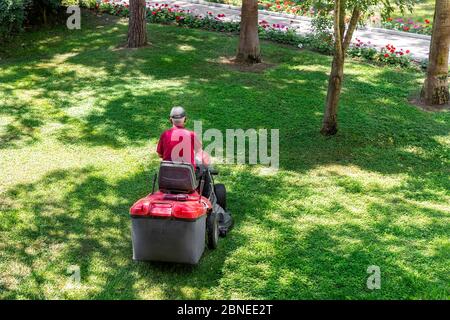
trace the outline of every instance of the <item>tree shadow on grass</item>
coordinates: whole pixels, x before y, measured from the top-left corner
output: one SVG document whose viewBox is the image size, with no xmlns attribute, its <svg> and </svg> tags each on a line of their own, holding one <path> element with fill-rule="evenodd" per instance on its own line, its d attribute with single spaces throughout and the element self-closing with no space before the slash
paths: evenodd
<svg viewBox="0 0 450 320">
<path fill-rule="evenodd" d="M 143 170 L 130 177 L 111 182 L 95 169 L 56 171 L 36 183 L 16 186 L 9 191 L 2 207 L 11 231 L 3 254 L 23 266 L 23 273 L 15 277 L 26 285 L 7 290 L 6 297 L 46 297 L 45 282 L 58 288 L 65 282 L 67 264 L 81 264 L 82 274 L 88 275 L 86 296 L 100 298 L 134 298 L 157 297 L 165 298 L 244 297 L 267 298 L 367 298 L 442 297 L 445 280 L 439 273 L 446 250 L 444 245 L 433 244 L 448 233 L 443 210 L 418 205 L 418 200 L 445 202 L 448 189 L 448 148 L 438 138 L 448 136 L 448 114 L 427 114 L 409 107 L 405 101 L 409 88 L 415 86 L 417 75 L 384 69 L 368 80 L 353 67 L 349 69 L 341 102 L 339 135 L 329 139 L 321 137 L 319 133 L 329 62 L 329 57 L 267 45 L 263 48 L 269 58 L 282 63 L 278 67 L 257 75 L 237 73 L 208 62 L 233 51 L 236 39 L 199 31 L 157 26 L 151 26 L 157 46 L 139 51 L 104 50 L 123 36 L 124 28 L 110 29 L 71 41 L 69 48 L 60 47 L 54 55 L 76 51 L 63 59 L 75 70 L 63 71 L 54 66 L 38 66 L 46 60 L 35 61 L 25 68 L 11 66 L 1 81 L 20 81 L 35 77 L 34 87 L 45 89 L 37 93 L 37 98 L 55 101 L 52 117 L 35 116 L 26 106 L 9 106 L 3 114 L 14 118 L 15 124 L 28 125 L 27 117 L 40 122 L 30 123 L 35 131 L 52 120 L 65 125 L 53 134 L 63 143 L 120 148 L 143 145 L 149 138 L 156 138 L 166 124 L 167 112 L 172 104 L 188 105 L 190 119 L 203 120 L 203 128 L 280 128 L 280 176 L 261 177 L 252 170 L 224 169 L 223 179 L 231 190 L 229 203 L 236 217 L 236 227 L 218 250 L 206 252 L 198 267 L 153 263 L 132 263 L 128 208 L 140 196 L 145 195 L 149 170 Z M 306 175 L 316 168 L 329 165 L 356 166 L 362 170 L 386 175 L 405 175 L 405 184 L 389 188 L 367 187 L 362 181 L 338 174 L 335 178 L 336 188 L 350 197 L 368 194 L 376 199 L 366 211 L 375 220 L 364 225 L 346 204 L 335 201 L 316 207 L 307 204 L 307 200 L 322 195 L 320 189 L 289 180 L 284 175 Z M 369 292 L 365 289 L 366 269 L 369 264 L 379 264 L 388 277 L 386 284 L 389 291 Z M 82 116 L 72 116 L 69 109 L 83 90 L 93 90 L 95 109 Z M 429 217 L 415 227 L 408 219 L 408 212 Z M 421 239 L 434 245 L 430 257 Z M 404 264 L 417 265 L 421 272 L 416 272 Z M 407 253 L 410 242 L 419 247 Z M 65 297 L 77 297 L 76 293 L 64 292 Z M 89 40 L 99 46 L 89 50 Z M 405 218 L 409 226 L 398 225 Z M 152 81 L 161 87 L 148 86 Z M 85 41 L 78 52 L 75 47 Z M 398 200 L 388 199 L 393 194 Z M 439 268 L 433 271 L 427 265 Z M 30 86 L 25 82 L 20 88 Z"/>
<path fill-rule="evenodd" d="M 134 102 L 134 107 L 141 108 L 142 112 L 146 111 L 153 112 L 152 108 L 158 103 L 168 108 L 167 98 L 162 97 L 162 92 L 171 93 L 163 87 L 176 87 L 189 81 L 200 83 L 209 81 L 202 77 L 202 70 L 205 63 L 204 57 L 194 53 L 201 44 L 203 50 L 212 50 L 221 38 L 213 33 L 189 32 L 180 35 L 174 30 L 183 30 L 178 28 L 155 25 L 151 26 L 154 36 L 160 38 L 157 45 L 141 50 L 117 50 L 113 48 L 118 38 L 126 36 L 126 25 L 104 27 L 99 31 L 82 33 L 82 36 L 70 36 L 64 40 L 58 38 L 47 56 L 36 53 L 26 60 L 19 60 L 13 65 L 14 60 L 5 60 L 9 63 L 0 77 L 0 82 L 7 84 L 2 90 L 2 95 L 13 101 L 23 101 L 22 93 L 31 92 L 32 99 L 27 99 L 23 104 L 48 103 L 47 116 L 33 127 L 39 129 L 52 121 L 65 125 L 70 124 L 82 126 L 86 124 L 82 136 L 92 136 L 92 128 L 98 126 L 97 120 L 106 109 L 105 118 L 111 116 L 111 121 L 120 126 L 126 126 L 124 118 L 121 123 L 114 117 L 128 117 L 132 119 L 131 115 L 121 114 L 122 105 L 129 105 Z M 73 116 L 71 110 L 90 101 L 93 107 L 104 108 L 100 113 L 96 110 L 83 111 L 91 114 L 87 120 L 79 116 Z M 7 146 L 13 147 L 13 142 L 17 142 L 26 137 L 26 130 L 22 133 L 10 127 L 3 138 L 8 141 Z M 102 143 L 122 148 L 125 144 L 114 139 L 115 132 L 108 137 L 95 136 L 98 145 Z M 127 131 L 136 125 L 152 127 L 152 122 L 147 121 L 144 114 L 144 121 L 132 121 L 127 128 L 114 128 L 122 134 L 128 135 Z M 12 119 L 13 123 L 21 120 L 12 108 L 4 107 L 1 112 Z M 135 136 L 131 133 L 127 143 L 142 143 L 144 136 L 134 140 Z M 150 101 L 151 94 L 161 89 L 161 94 L 157 101 Z M 81 137 L 80 141 L 91 142 L 95 140 Z M 37 129 L 30 133 L 38 140 Z M 109 129 L 114 129 L 113 125 L 108 124 L 108 119 L 104 119 Z M 20 108 L 22 114 L 31 108 Z M 172 41 L 162 41 L 166 37 L 170 37 Z M 138 90 L 140 95 L 133 99 Z M 186 91 L 186 96 L 193 93 Z M 134 115 L 139 116 L 139 109 Z M 113 101 L 105 107 L 109 100 Z"/>
<path fill-rule="evenodd" d="M 429 114 L 409 109 L 406 99 L 410 89 L 416 85 L 417 75 L 385 68 L 381 71 L 366 65 L 361 65 L 376 75 L 368 80 L 357 70 L 358 66 L 351 64 L 347 71 L 341 103 L 339 135 L 330 139 L 325 139 L 319 135 L 329 62 L 330 58 L 304 51 L 298 51 L 267 44 L 264 51 L 269 60 L 284 63 L 278 67 L 258 75 L 233 72 L 210 62 L 216 58 L 234 50 L 236 38 L 208 32 L 155 25 L 150 26 L 155 46 L 135 51 L 107 49 L 118 39 L 107 36 L 113 31 L 117 34 L 125 34 L 125 26 L 119 25 L 117 30 L 109 26 L 92 35 L 88 33 L 74 40 L 83 43 L 99 38 L 103 41 L 100 46 L 88 51 L 86 45 L 77 51 L 74 46 L 69 46 L 65 52 L 75 52 L 63 61 L 74 68 L 88 68 L 90 73 L 97 71 L 101 75 L 93 80 L 91 75 L 83 76 L 78 72 L 62 72 L 54 67 L 38 67 L 38 62 L 22 74 L 37 77 L 36 87 L 43 88 L 37 97 L 51 101 L 62 115 L 51 120 L 60 122 L 65 126 L 56 134 L 63 142 L 93 145 L 106 145 L 118 148 L 145 143 L 150 137 L 157 139 L 161 130 L 166 126 L 167 110 L 174 104 L 185 104 L 189 110 L 190 119 L 204 121 L 204 128 L 213 127 L 223 131 L 227 128 L 280 128 L 281 168 L 301 172 L 328 163 L 355 164 L 368 170 L 389 173 L 427 171 L 430 160 L 447 152 L 448 148 L 436 141 L 436 136 L 445 136 L 449 131 L 448 116 Z M 71 116 L 67 109 L 78 103 L 77 96 L 88 89 L 95 108 L 84 116 Z M 423 148 L 427 153 L 419 156 L 404 149 L 410 148 Z M 37 127 L 43 126 L 46 121 L 40 121 Z M 12 69 L 7 78 L 16 73 Z M 156 86 L 147 85 L 154 82 Z"/>
<path fill-rule="evenodd" d="M 306 183 L 294 186 L 288 183 L 289 175 L 262 177 L 250 169 L 236 171 L 224 166 L 220 180 L 230 186 L 229 205 L 234 214 L 236 225 L 228 237 L 222 239 L 217 250 L 205 252 L 198 266 L 162 263 L 136 263 L 130 258 L 132 253 L 128 209 L 133 202 L 148 192 L 148 177 L 156 165 L 152 165 L 130 176 L 111 181 L 98 170 L 92 167 L 79 170 L 61 170 L 50 173 L 36 183 L 15 186 L 6 192 L 1 204 L 3 230 L 8 232 L 3 251 L 6 267 L 13 264 L 24 273 L 3 272 L 20 284 L 16 287 L 3 283 L 4 298 L 49 298 L 53 297 L 113 299 L 156 298 L 174 299 L 187 298 L 226 298 L 245 297 L 271 299 L 341 298 L 411 298 L 444 297 L 446 288 L 444 261 L 449 251 L 440 244 L 449 232 L 446 214 L 438 209 L 424 208 L 395 194 L 389 204 L 384 194 L 371 199 L 366 215 L 356 215 L 346 204 L 332 201 L 312 207 L 308 202 L 321 193 Z M 375 292 L 366 289 L 367 269 L 371 265 L 379 265 L 383 273 L 383 291 Z M 66 268 L 73 264 L 81 266 L 82 292 L 62 289 L 67 279 Z M 357 188 L 347 188 L 348 182 L 339 192 L 354 193 Z"/>
<path fill-rule="evenodd" d="M 50 59 L 55 55 L 62 54 L 72 51 L 82 52 L 88 50 L 94 50 L 105 47 L 115 40 L 118 44 L 123 38 L 123 34 L 117 31 L 121 28 L 126 28 L 126 20 L 118 18 L 114 16 L 106 15 L 102 18 L 87 10 L 82 10 L 82 28 L 79 30 L 71 30 L 67 29 L 66 24 L 49 28 L 43 28 L 40 30 L 25 32 L 18 36 L 12 41 L 3 44 L 0 50 L 1 64 L 12 61 L 18 64 L 18 69 L 20 69 L 20 63 L 29 61 L 30 56 L 43 60 Z"/>
<path fill-rule="evenodd" d="M 254 225 L 258 227 L 252 238 L 254 247 L 249 243 L 239 251 L 238 258 L 247 264 L 227 267 L 239 276 L 230 277 L 229 287 L 242 290 L 242 282 L 246 282 L 246 297 L 270 299 L 368 299 L 445 298 L 448 292 L 448 274 L 445 270 L 445 262 L 450 252 L 444 240 L 449 231 L 448 215 L 446 211 L 431 207 L 425 207 L 417 202 L 405 200 L 393 193 L 391 203 L 386 194 L 369 198 L 367 214 L 356 214 L 348 204 L 331 201 L 326 205 L 311 207 L 308 203 L 310 197 L 317 196 L 318 191 L 311 188 L 300 193 L 295 191 L 306 187 L 285 185 L 281 187 L 284 179 L 262 180 L 252 175 L 252 182 L 270 195 L 271 202 L 261 202 L 262 191 L 252 193 L 254 199 L 240 195 L 245 192 L 244 187 L 239 188 L 240 184 L 234 186 L 234 192 L 239 194 L 239 204 L 247 212 L 239 223 L 243 225 Z M 382 290 L 369 290 L 366 285 L 368 277 L 367 268 L 372 265 L 380 266 L 382 274 Z M 292 197 L 298 194 L 299 205 L 295 205 L 285 198 L 286 193 Z M 248 208 L 255 208 L 250 213 Z"/>
<path fill-rule="evenodd" d="M 0 115 L 3 114 L 12 119 L 0 132 L 0 149 L 13 148 L 19 140 L 22 145 L 31 144 L 39 141 L 38 134 L 36 134 L 36 129 L 44 124 L 44 121 L 40 115 L 26 104 L 14 104 L 3 105 L 0 111 Z"/>
<path fill-rule="evenodd" d="M 13 229 L 8 240 L 12 242 L 5 249 L 6 255 L 15 262 L 29 268 L 32 273 L 42 274 L 53 273 L 59 276 L 59 280 L 66 278 L 66 267 L 76 264 L 80 267 L 82 275 L 95 273 L 91 265 L 94 256 L 101 256 L 112 265 L 106 267 L 116 268 L 115 255 L 122 250 L 129 247 L 128 243 L 117 240 L 125 237 L 126 228 L 121 227 L 121 213 L 126 207 L 121 204 L 112 205 L 103 199 L 110 192 L 111 187 L 102 177 L 97 175 L 92 167 L 80 170 L 60 170 L 52 172 L 36 183 L 24 185 L 18 185 L 6 193 L 6 203 L 2 209 L 5 216 L 15 216 L 17 220 L 13 224 L 27 221 L 22 228 Z M 45 298 L 42 292 L 32 292 L 25 293 L 30 298 Z M 65 283 L 55 282 L 53 277 L 49 282 L 62 290 Z M 24 277 L 21 281 L 31 282 L 30 286 L 39 288 L 40 284 L 33 283 L 32 279 Z M 94 214 L 97 212 L 106 212 L 110 215 Z M 58 190 L 68 190 L 61 195 Z"/>
<path fill-rule="evenodd" d="M 213 252 L 206 250 L 199 266 L 163 263 L 140 263 L 132 261 L 131 235 L 128 211 L 133 202 L 148 192 L 148 177 L 151 173 L 146 170 L 114 182 L 109 181 L 93 167 L 79 170 L 60 170 L 50 173 L 36 183 L 17 185 L 6 192 L 1 204 L 2 222 L 6 222 L 3 229 L 8 233 L 2 253 L 7 259 L 2 267 L 6 269 L 14 263 L 24 272 L 17 274 L 5 270 L 1 272 L 7 279 L 2 285 L 4 292 L 3 298 L 15 298 L 19 296 L 34 299 L 61 297 L 57 294 L 60 290 L 64 298 L 83 297 L 87 292 L 90 297 L 101 299 L 121 298 L 128 299 L 149 297 L 172 298 L 188 297 L 193 298 L 200 298 L 207 289 L 219 282 L 222 264 L 235 245 L 222 246 Z M 77 264 L 81 270 L 81 293 L 63 289 L 67 279 L 66 267 Z M 50 294 L 43 289 L 44 285 L 50 289 Z M 14 284 L 19 282 L 20 286 L 15 288 Z M 184 288 L 192 289 L 185 293 Z"/>
</svg>

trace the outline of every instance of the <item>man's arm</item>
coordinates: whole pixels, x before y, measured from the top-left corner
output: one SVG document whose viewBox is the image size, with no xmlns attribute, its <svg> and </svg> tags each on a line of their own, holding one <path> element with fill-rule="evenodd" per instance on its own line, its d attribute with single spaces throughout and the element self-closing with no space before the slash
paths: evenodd
<svg viewBox="0 0 450 320">
<path fill-rule="evenodd" d="M 193 132 L 194 148 L 194 152 L 197 153 L 202 151 L 202 144 L 200 140 L 195 132 Z"/>
<path fill-rule="evenodd" d="M 160 158 L 163 158 L 164 150 L 164 140 L 163 142 L 164 133 L 162 133 L 158 142 L 157 149 L 157 153 Z"/>
</svg>

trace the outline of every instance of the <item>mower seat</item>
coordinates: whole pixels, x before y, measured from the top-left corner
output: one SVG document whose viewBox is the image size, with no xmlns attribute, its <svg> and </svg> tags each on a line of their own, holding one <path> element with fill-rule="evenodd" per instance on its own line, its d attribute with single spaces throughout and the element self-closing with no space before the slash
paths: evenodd
<svg viewBox="0 0 450 320">
<path fill-rule="evenodd" d="M 194 191 L 197 187 L 197 182 L 194 168 L 191 164 L 187 163 L 183 163 L 168 161 L 162 161 L 160 165 L 158 182 L 160 191 L 167 193 L 190 193 Z"/>
</svg>

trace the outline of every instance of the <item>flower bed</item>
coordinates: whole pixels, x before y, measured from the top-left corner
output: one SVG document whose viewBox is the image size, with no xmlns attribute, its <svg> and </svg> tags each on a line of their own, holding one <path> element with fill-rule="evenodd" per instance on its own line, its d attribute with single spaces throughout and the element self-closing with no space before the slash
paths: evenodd
<svg viewBox="0 0 450 320">
<path fill-rule="evenodd" d="M 392 19 L 394 18 L 388 18 L 387 20 L 381 23 L 382 27 L 388 29 L 392 29 L 400 31 L 415 33 L 422 34 L 431 35 L 432 31 L 432 25 L 429 19 L 425 19 L 423 23 L 418 21 L 414 21 L 411 19 L 406 20 L 402 18 Z"/>
<path fill-rule="evenodd" d="M 178 5 L 172 5 L 147 2 L 146 14 L 147 19 L 150 23 L 173 24 L 183 27 L 203 29 L 213 31 L 233 33 L 238 33 L 240 28 L 240 24 L 227 18 L 224 14 L 215 15 L 210 11 L 205 15 L 196 14 L 188 10 L 181 9 Z M 306 48 L 326 54 L 332 54 L 333 48 L 333 39 L 330 37 L 325 38 L 320 35 L 312 34 L 304 36 L 297 33 L 295 28 L 280 24 L 270 24 L 262 19 L 259 23 L 259 30 L 260 38 L 269 40 L 280 43 L 292 45 L 301 48 Z M 348 51 L 348 56 L 361 58 L 367 61 L 404 67 L 411 67 L 417 65 L 411 56 L 410 52 L 403 52 L 403 49 L 398 50 L 390 46 L 378 50 L 369 43 L 364 43 L 358 39 L 355 43 L 351 45 Z M 119 0 L 103 0 L 101 3 L 96 5 L 95 9 L 101 12 L 123 17 L 127 17 L 129 14 L 128 4 Z"/>
<path fill-rule="evenodd" d="M 423 21 L 401 18 L 392 18 L 382 19 L 378 16 L 373 16 L 366 21 L 376 27 L 378 27 L 406 32 L 431 35 L 432 29 L 432 24 L 429 18 Z M 259 9 L 263 9 L 269 11 L 280 12 L 298 15 L 314 17 L 316 16 L 316 12 L 312 9 L 305 6 L 302 0 L 259 0 Z M 240 6 L 241 4 L 241 0 L 206 0 L 206 1 Z"/>
<path fill-rule="evenodd" d="M 367 61 L 375 62 L 385 64 L 393 65 L 406 68 L 412 67 L 414 63 L 418 63 L 418 61 L 415 61 L 411 56 L 410 50 L 397 49 L 392 44 L 388 44 L 380 50 L 373 46 L 370 41 L 368 42 L 364 42 L 357 38 L 355 42 L 351 44 L 347 52 L 348 55 L 354 58 L 361 58 Z"/>
<path fill-rule="evenodd" d="M 261 9 L 276 12 L 280 12 L 298 15 L 313 15 L 314 11 L 309 8 L 305 6 L 302 0 L 259 0 L 258 5 L 259 9 Z M 238 6 L 242 4 L 241 0 L 205 0 L 211 2 L 220 3 Z"/>
</svg>

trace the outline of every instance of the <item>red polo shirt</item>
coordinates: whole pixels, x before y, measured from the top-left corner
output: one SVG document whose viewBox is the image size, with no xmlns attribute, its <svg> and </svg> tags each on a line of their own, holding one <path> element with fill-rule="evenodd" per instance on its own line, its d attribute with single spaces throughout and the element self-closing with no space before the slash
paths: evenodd
<svg viewBox="0 0 450 320">
<path fill-rule="evenodd" d="M 172 126 L 173 127 L 163 132 L 160 137 L 157 147 L 157 153 L 161 156 L 163 160 L 168 161 L 186 162 L 191 164 L 196 168 L 195 159 L 195 152 L 201 150 L 201 143 L 194 132 L 181 127 Z"/>
</svg>

